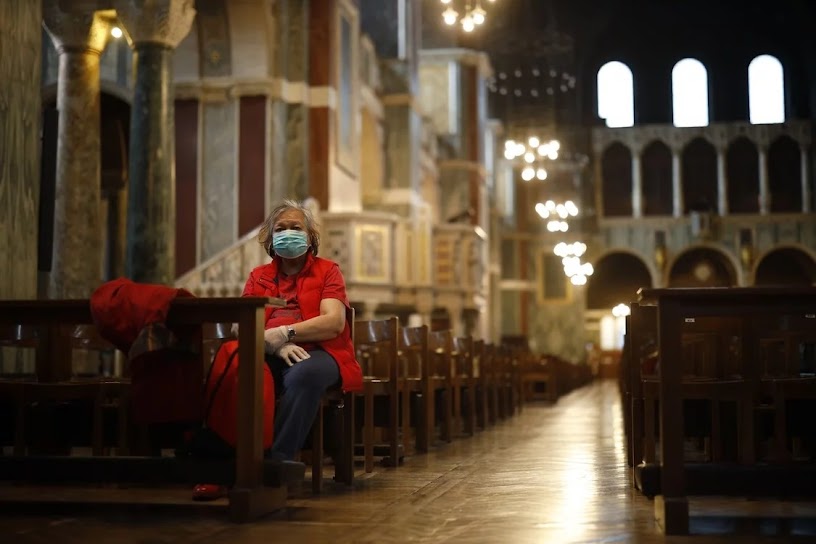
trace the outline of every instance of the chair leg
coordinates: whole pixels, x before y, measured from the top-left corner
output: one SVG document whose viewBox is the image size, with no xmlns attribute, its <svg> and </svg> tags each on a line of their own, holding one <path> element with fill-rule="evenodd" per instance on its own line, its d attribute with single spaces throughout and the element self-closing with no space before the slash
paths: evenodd
<svg viewBox="0 0 816 544">
<path fill-rule="evenodd" d="M 324 420 L 324 406 L 321 404 L 312 428 L 312 492 L 316 495 L 322 493 L 323 473 L 323 454 L 324 446 L 323 442 Z"/>
<path fill-rule="evenodd" d="M 363 434 L 364 456 L 364 464 L 365 472 L 369 473 L 373 472 L 373 453 L 374 431 L 374 398 L 372 390 L 366 390 L 364 396 L 364 425 Z"/>
<path fill-rule="evenodd" d="M 103 455 L 104 443 L 103 403 L 104 395 L 104 388 L 101 386 L 97 397 L 94 402 L 93 409 L 92 438 L 92 452 L 93 456 L 99 456 Z"/>
<path fill-rule="evenodd" d="M 430 451 L 434 441 L 435 419 L 435 391 L 430 385 L 425 388 L 423 403 L 423 431 L 425 442 L 425 451 Z"/>
<path fill-rule="evenodd" d="M 454 431 L 454 435 L 458 435 L 463 432 L 464 424 L 463 426 L 462 409 L 462 390 L 461 383 L 456 383 L 453 389 L 453 411 Z"/>
<path fill-rule="evenodd" d="M 453 415 L 452 411 L 453 395 L 453 389 L 451 386 L 447 386 L 443 392 L 444 404 L 444 427 L 443 440 L 447 442 L 452 442 L 452 437 Z"/>
<path fill-rule="evenodd" d="M 14 456 L 21 456 L 25 455 L 26 445 L 25 441 L 26 409 L 25 403 L 23 398 L 20 398 L 16 404 L 15 417 L 15 429 L 13 453 Z"/>
<path fill-rule="evenodd" d="M 399 448 L 401 440 L 400 433 L 399 410 L 400 406 L 399 391 L 395 389 L 389 397 L 390 409 L 389 443 L 390 441 L 390 465 L 396 467 L 400 464 Z"/>
<path fill-rule="evenodd" d="M 401 430 L 402 436 L 403 454 L 407 455 L 409 451 L 410 433 L 411 426 L 410 411 L 410 402 L 411 392 L 406 388 L 399 393 L 401 401 Z"/>
<path fill-rule="evenodd" d="M 476 426 L 476 395 L 475 384 L 471 382 L 468 386 L 468 395 L 469 407 L 467 417 L 467 433 L 472 436 L 475 434 Z"/>
<path fill-rule="evenodd" d="M 349 392 L 344 394 L 341 423 L 342 427 L 340 434 L 342 442 L 339 449 L 338 459 L 335 460 L 335 481 L 349 485 L 353 485 L 354 467 L 354 424 L 355 426 L 354 394 Z"/>
</svg>

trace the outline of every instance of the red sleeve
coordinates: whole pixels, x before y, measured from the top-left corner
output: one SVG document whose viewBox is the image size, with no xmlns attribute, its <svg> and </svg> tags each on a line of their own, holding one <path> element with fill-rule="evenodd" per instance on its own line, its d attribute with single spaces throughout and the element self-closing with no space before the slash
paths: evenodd
<svg viewBox="0 0 816 544">
<path fill-rule="evenodd" d="M 332 266 L 326 274 L 323 289 L 320 300 L 330 298 L 340 300 L 344 305 L 348 307 L 349 303 L 346 291 L 345 280 L 338 266 Z"/>
</svg>

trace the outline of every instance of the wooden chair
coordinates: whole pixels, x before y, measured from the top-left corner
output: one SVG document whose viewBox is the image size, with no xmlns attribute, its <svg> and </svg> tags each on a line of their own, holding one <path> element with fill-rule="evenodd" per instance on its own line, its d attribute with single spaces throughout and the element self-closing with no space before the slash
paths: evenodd
<svg viewBox="0 0 816 544">
<path fill-rule="evenodd" d="M 323 483 L 324 455 L 324 435 L 326 415 L 336 411 L 341 411 L 341 417 L 336 420 L 341 426 L 338 433 L 340 440 L 338 447 L 337 456 L 334 460 L 335 470 L 334 481 L 348 485 L 352 485 L 354 476 L 354 429 L 355 422 L 354 403 L 354 393 L 344 392 L 339 389 L 331 389 L 324 394 L 320 409 L 313 424 L 311 436 L 312 493 L 317 494 L 322 493 Z M 347 308 L 346 319 L 349 324 L 352 338 L 355 338 L 355 312 L 353 308 Z"/>
<path fill-rule="evenodd" d="M 398 355 L 398 321 L 396 317 L 383 320 L 357 321 L 354 328 L 354 342 L 358 361 L 362 367 L 364 379 L 364 389 L 362 393 L 364 409 L 363 434 L 362 438 L 365 470 L 368 474 L 373 471 L 375 413 L 375 397 L 385 398 L 388 406 L 388 452 L 390 466 L 398 466 L 400 457 L 399 416 L 399 391 L 398 378 L 400 374 Z"/>
<path fill-rule="evenodd" d="M 492 423 L 490 417 L 490 400 L 488 378 L 488 372 L 486 360 L 486 346 L 484 341 L 480 339 L 474 342 L 473 347 L 473 365 L 477 386 L 477 405 L 476 409 L 477 415 L 477 421 L 481 429 L 485 429 Z"/>
<path fill-rule="evenodd" d="M 453 339 L 451 330 L 433 331 L 429 336 L 429 374 L 428 378 L 430 391 L 434 398 L 434 417 L 442 416 L 442 430 L 440 434 L 442 441 L 451 442 L 453 434 L 453 395 L 452 378 L 454 361 L 453 360 Z M 437 410 L 436 403 L 437 398 L 442 398 L 441 410 Z"/>
<path fill-rule="evenodd" d="M 485 402 L 486 420 L 488 424 L 495 424 L 499 418 L 499 389 L 495 370 L 496 364 L 496 345 L 489 343 L 485 343 L 482 350 L 480 361 L 481 380 Z"/>
<path fill-rule="evenodd" d="M 408 442 L 412 420 L 412 400 L 417 400 L 421 402 L 419 416 L 414 424 L 416 431 L 414 447 L 416 451 L 428 452 L 434 427 L 432 395 L 427 394 L 427 371 L 429 355 L 428 348 L 429 328 L 425 325 L 415 327 L 401 327 L 399 358 L 403 373 L 401 379 L 401 410 L 402 414 L 401 423 L 404 449 L 407 453 Z"/>
<path fill-rule="evenodd" d="M 474 342 L 472 337 L 457 337 L 453 338 L 455 354 L 455 370 L 453 377 L 454 396 L 458 397 L 454 403 L 454 417 L 462 422 L 462 431 L 470 436 L 475 434 L 477 415 L 476 407 L 477 389 L 477 378 L 474 372 Z M 467 408 L 466 413 L 463 417 L 463 398 L 467 399 Z"/>
</svg>

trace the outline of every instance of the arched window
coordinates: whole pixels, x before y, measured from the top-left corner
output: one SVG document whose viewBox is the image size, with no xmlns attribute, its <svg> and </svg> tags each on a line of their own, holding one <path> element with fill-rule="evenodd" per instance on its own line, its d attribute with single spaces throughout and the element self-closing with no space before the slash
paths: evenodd
<svg viewBox="0 0 816 544">
<path fill-rule="evenodd" d="M 783 123 L 785 119 L 784 90 L 784 84 L 783 67 L 779 60 L 769 55 L 760 55 L 753 59 L 749 65 L 748 72 L 750 123 L 755 124 Z"/>
<path fill-rule="evenodd" d="M 605 120 L 606 126 L 611 127 L 629 127 L 634 125 L 634 108 L 633 75 L 628 66 L 618 61 L 612 61 L 603 65 L 599 70 L 597 76 L 598 110 L 599 117 Z"/>
<path fill-rule="evenodd" d="M 672 75 L 673 124 L 677 127 L 688 127 L 707 126 L 709 122 L 708 89 L 707 71 L 703 64 L 695 59 L 687 58 L 680 61 L 673 67 Z"/>
</svg>

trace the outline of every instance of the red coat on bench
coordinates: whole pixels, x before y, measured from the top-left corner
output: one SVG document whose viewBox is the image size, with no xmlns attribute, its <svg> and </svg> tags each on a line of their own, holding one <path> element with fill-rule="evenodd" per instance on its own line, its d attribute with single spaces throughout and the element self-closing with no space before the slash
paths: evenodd
<svg viewBox="0 0 816 544">
<path fill-rule="evenodd" d="M 161 285 L 139 284 L 124 277 L 102 284 L 91 296 L 90 303 L 94 322 L 101 336 L 127 354 L 131 381 L 131 401 L 133 420 L 138 423 L 194 422 L 201 420 L 201 406 L 203 371 L 200 353 L 201 345 L 201 326 L 189 326 L 168 328 L 165 323 L 170 305 L 176 297 L 192 297 L 191 292 Z"/>
</svg>

